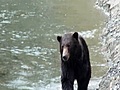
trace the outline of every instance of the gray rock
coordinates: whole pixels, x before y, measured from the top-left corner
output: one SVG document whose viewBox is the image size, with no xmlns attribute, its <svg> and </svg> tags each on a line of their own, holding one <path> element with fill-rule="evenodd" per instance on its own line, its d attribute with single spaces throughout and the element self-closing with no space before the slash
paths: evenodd
<svg viewBox="0 0 120 90">
<path fill-rule="evenodd" d="M 102 34 L 103 34 L 102 39 L 103 43 L 103 47 L 105 47 L 106 48 L 104 53 L 107 58 L 109 63 L 110 63 L 110 66 L 108 72 L 103 76 L 102 80 L 99 85 L 99 90 L 120 90 L 120 0 L 97 0 L 97 4 L 100 8 L 109 13 L 109 17 L 108 22 L 107 22 Z"/>
</svg>

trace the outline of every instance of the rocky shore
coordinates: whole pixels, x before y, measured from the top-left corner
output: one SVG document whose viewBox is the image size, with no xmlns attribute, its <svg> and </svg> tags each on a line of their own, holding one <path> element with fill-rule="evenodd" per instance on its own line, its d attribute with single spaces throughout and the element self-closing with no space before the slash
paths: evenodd
<svg viewBox="0 0 120 90">
<path fill-rule="evenodd" d="M 102 80 L 99 85 L 99 90 L 120 90 L 120 0 L 97 0 L 96 5 L 98 6 L 106 12 L 107 12 L 109 17 L 105 27 L 103 30 L 102 36 L 101 38 L 103 46 L 104 47 L 102 52 L 104 53 L 105 57 L 107 57 L 107 61 L 109 66 L 109 70 L 107 72 L 103 77 Z"/>
</svg>

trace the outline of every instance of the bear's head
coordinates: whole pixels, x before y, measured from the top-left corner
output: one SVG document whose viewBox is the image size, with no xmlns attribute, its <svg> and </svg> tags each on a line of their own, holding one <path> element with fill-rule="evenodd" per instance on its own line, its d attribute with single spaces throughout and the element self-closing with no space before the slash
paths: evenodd
<svg viewBox="0 0 120 90">
<path fill-rule="evenodd" d="M 60 48 L 61 58 L 63 61 L 67 61 L 71 59 L 69 58 L 72 58 L 74 55 L 75 57 L 75 54 L 78 48 L 77 48 L 79 44 L 78 35 L 78 33 L 76 32 L 72 33 L 65 34 L 62 36 L 57 36 L 57 39 L 60 44 Z"/>
</svg>

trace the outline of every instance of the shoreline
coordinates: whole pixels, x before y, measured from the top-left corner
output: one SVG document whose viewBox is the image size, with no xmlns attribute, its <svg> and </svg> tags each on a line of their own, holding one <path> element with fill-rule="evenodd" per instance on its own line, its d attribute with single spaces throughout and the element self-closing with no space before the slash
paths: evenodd
<svg viewBox="0 0 120 90">
<path fill-rule="evenodd" d="M 99 90 L 119 90 L 120 88 L 120 0 L 97 0 L 96 5 L 102 9 L 103 11 L 109 13 L 107 14 L 108 16 L 108 20 L 105 25 L 105 26 L 102 31 L 101 41 L 102 43 L 102 49 L 104 49 L 100 52 L 103 52 L 104 55 L 107 59 L 107 64 L 109 65 L 109 69 L 103 77 L 99 85 Z"/>
</svg>

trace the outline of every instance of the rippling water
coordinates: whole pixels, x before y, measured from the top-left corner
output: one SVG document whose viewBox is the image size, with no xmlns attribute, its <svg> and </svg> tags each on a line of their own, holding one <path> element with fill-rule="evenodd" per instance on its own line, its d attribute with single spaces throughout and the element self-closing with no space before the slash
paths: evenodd
<svg viewBox="0 0 120 90">
<path fill-rule="evenodd" d="M 0 90 L 56 90 L 60 90 L 60 62 L 58 42 L 57 43 L 56 37 L 57 35 L 61 35 L 67 32 L 71 32 L 78 31 L 86 40 L 88 44 L 90 51 L 91 56 L 92 72 L 92 78 L 89 85 L 89 88 L 93 90 L 97 87 L 101 77 L 103 75 L 107 68 L 103 58 L 100 52 L 100 47 L 99 38 L 100 28 L 105 18 L 104 15 L 96 10 L 93 6 L 94 6 L 94 0 L 58 0 L 0 0 Z"/>
</svg>

